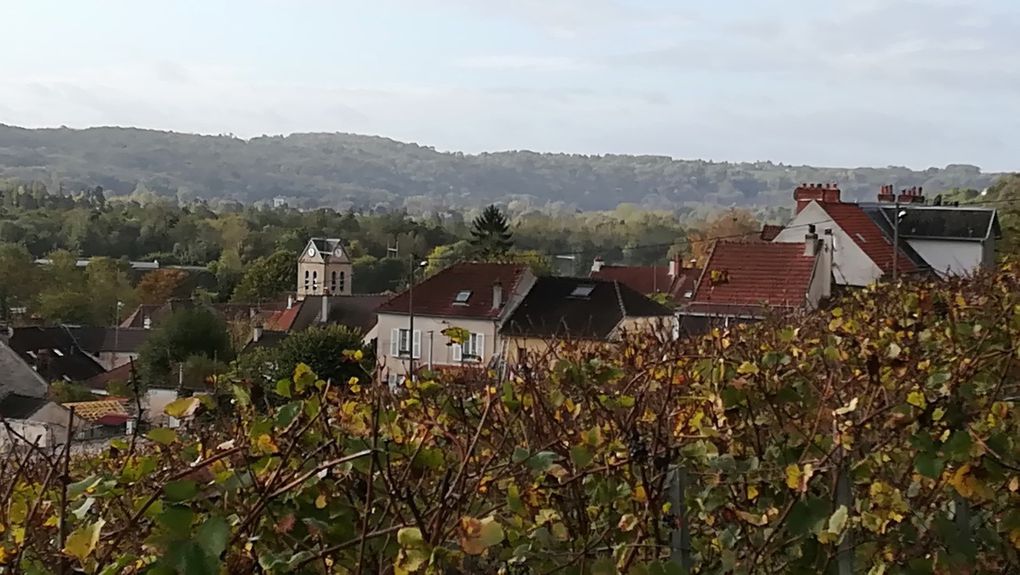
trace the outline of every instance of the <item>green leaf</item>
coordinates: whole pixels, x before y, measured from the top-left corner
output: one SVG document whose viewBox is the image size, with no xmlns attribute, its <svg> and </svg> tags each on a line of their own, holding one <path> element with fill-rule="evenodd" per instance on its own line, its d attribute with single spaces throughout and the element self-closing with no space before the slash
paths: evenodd
<svg viewBox="0 0 1020 575">
<path fill-rule="evenodd" d="M 72 500 L 77 498 L 84 494 L 88 491 L 94 489 L 102 480 L 102 478 L 98 476 L 90 476 L 82 480 L 68 485 L 67 490 L 68 498 Z"/>
<path fill-rule="evenodd" d="M 197 397 L 187 397 L 176 400 L 165 406 L 164 413 L 169 416 L 177 419 L 181 419 L 192 416 L 200 403 Z"/>
<path fill-rule="evenodd" d="M 617 575 L 619 572 L 617 568 L 616 561 L 611 557 L 603 557 L 593 562 L 591 569 L 591 575 Z"/>
<path fill-rule="evenodd" d="M 588 466 L 593 460 L 593 456 L 587 447 L 580 445 L 570 448 L 570 454 L 571 460 L 576 468 L 580 470 Z"/>
<path fill-rule="evenodd" d="M 973 443 L 970 433 L 966 430 L 956 430 L 950 437 L 943 446 L 943 451 L 948 458 L 955 461 L 964 461 L 968 459 Z"/>
<path fill-rule="evenodd" d="M 164 487 L 165 500 L 176 503 L 191 500 L 198 492 L 198 486 L 196 482 L 191 480 L 182 480 L 169 483 Z"/>
<path fill-rule="evenodd" d="M 234 397 L 236 401 L 237 406 L 242 407 L 246 407 L 250 405 L 251 401 L 250 396 L 246 390 L 236 384 L 232 386 L 232 392 Z"/>
<path fill-rule="evenodd" d="M 917 455 L 915 462 L 916 470 L 922 475 L 932 479 L 936 479 L 940 477 L 945 465 L 945 461 L 929 453 L 921 453 Z"/>
<path fill-rule="evenodd" d="M 511 460 L 513 464 L 519 464 L 529 459 L 530 455 L 530 451 L 524 448 L 518 447 L 514 449 L 512 455 Z"/>
<path fill-rule="evenodd" d="M 177 537 L 187 537 L 191 532 L 191 526 L 194 519 L 194 515 L 190 508 L 178 505 L 173 505 L 166 508 L 158 517 L 158 523 L 167 529 L 168 532 Z"/>
<path fill-rule="evenodd" d="M 409 547 L 424 546 L 424 541 L 420 529 L 413 527 L 406 527 L 399 530 L 397 536 L 397 540 L 401 547 Z"/>
<path fill-rule="evenodd" d="M 300 412 L 302 407 L 302 402 L 296 401 L 287 404 L 278 410 L 276 418 L 276 425 L 280 428 L 285 428 L 293 422 Z"/>
<path fill-rule="evenodd" d="M 544 473 L 549 470 L 560 457 L 554 452 L 545 451 L 534 454 L 528 461 L 528 466 L 532 471 Z"/>
<path fill-rule="evenodd" d="M 105 519 L 100 519 L 95 522 L 85 526 L 80 527 L 70 534 L 66 542 L 63 552 L 68 555 L 77 558 L 79 562 L 84 563 L 88 557 L 94 550 L 99 540 L 102 528 L 105 524 Z"/>
<path fill-rule="evenodd" d="M 226 548 L 230 534 L 230 529 L 225 519 L 219 516 L 211 516 L 199 529 L 197 535 L 197 540 L 208 555 L 218 558 Z"/>
<path fill-rule="evenodd" d="M 277 382 L 275 389 L 276 394 L 286 398 L 291 398 L 291 380 L 282 379 Z"/>
<path fill-rule="evenodd" d="M 177 440 L 177 434 L 173 429 L 165 428 L 154 428 L 146 433 L 146 437 L 150 440 L 163 445 L 169 445 L 173 443 Z"/>
</svg>

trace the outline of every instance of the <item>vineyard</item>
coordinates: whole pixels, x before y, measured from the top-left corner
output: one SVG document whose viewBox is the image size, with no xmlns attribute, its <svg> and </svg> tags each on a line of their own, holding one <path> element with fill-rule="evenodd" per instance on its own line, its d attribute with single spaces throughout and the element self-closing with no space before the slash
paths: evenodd
<svg viewBox="0 0 1020 575">
<path fill-rule="evenodd" d="M 852 293 L 811 317 L 763 322 L 675 343 L 651 333 L 629 334 L 622 343 L 596 351 L 566 342 L 502 380 L 496 373 L 460 373 L 423 377 L 396 394 L 363 381 L 323 381 L 304 366 L 267 390 L 239 380 L 227 385 L 218 401 L 205 401 L 184 429 L 156 429 L 115 443 L 100 456 L 74 457 L 23 449 L 0 460 L 0 573 L 474 573 L 539 574 L 802 573 L 1020 573 L 1020 361 L 1020 274 L 1008 265 L 998 272 L 966 281 L 873 288 Z M 169 408 L 191 411 L 198 399 Z"/>
</svg>

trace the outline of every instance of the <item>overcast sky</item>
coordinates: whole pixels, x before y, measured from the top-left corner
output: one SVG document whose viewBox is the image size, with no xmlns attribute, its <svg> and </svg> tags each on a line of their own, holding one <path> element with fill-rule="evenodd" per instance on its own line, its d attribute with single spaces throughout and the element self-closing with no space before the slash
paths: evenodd
<svg viewBox="0 0 1020 575">
<path fill-rule="evenodd" d="M 1020 169 L 1020 2 L 1014 0 L 368 0 L 360 2 L 315 0 L 110 0 L 0 0 L 3 41 L 0 53 L 0 123 L 30 126 L 124 125 L 202 133 L 233 133 L 243 137 L 301 131 L 338 131 L 374 134 L 465 152 L 514 149 L 587 153 L 643 153 L 718 160 L 767 160 L 824 165 L 906 165 L 916 168 L 966 162 L 992 170 Z"/>
</svg>

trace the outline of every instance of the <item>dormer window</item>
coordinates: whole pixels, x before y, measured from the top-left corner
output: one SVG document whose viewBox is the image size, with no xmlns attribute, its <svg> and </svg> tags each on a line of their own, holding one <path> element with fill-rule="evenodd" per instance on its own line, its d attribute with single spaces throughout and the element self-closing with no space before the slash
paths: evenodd
<svg viewBox="0 0 1020 575">
<path fill-rule="evenodd" d="M 574 288 L 569 297 L 578 298 L 588 298 L 591 294 L 595 288 L 595 286 L 590 284 L 583 285 L 579 285 Z"/>
<path fill-rule="evenodd" d="M 463 290 L 458 292 L 454 300 L 454 304 L 459 305 L 467 305 L 470 298 L 473 292 L 469 290 Z"/>
<path fill-rule="evenodd" d="M 53 348 L 52 351 L 59 357 L 64 357 L 64 353 L 59 350 L 60 349 Z"/>
</svg>

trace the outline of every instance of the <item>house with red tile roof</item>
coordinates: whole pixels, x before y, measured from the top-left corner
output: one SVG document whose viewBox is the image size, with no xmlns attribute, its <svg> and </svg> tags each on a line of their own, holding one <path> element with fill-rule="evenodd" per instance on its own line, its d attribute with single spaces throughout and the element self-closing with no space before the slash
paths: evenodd
<svg viewBox="0 0 1020 575">
<path fill-rule="evenodd" d="M 649 297 L 664 293 L 677 308 L 687 304 L 693 294 L 694 286 L 702 270 L 684 267 L 684 261 L 676 255 L 667 266 L 630 266 L 605 264 L 601 258 L 596 258 L 593 263 L 589 277 L 600 280 L 618 282 L 641 294 Z"/>
<path fill-rule="evenodd" d="M 836 285 L 862 287 L 892 274 L 895 265 L 900 275 L 927 273 L 928 265 L 906 242 L 902 242 L 898 249 L 894 250 L 892 240 L 860 204 L 842 202 L 840 187 L 834 184 L 803 184 L 795 190 L 796 211 L 795 218 L 773 239 L 775 243 L 803 243 L 806 228 L 812 225 L 824 232 L 831 232 L 833 277 Z"/>
<path fill-rule="evenodd" d="M 472 263 L 464 262 L 447 268 L 389 299 L 377 309 L 377 351 L 382 367 L 382 377 L 393 386 L 413 370 L 446 366 L 487 365 L 501 353 L 500 328 L 535 284 L 536 278 L 527 265 L 504 263 Z M 453 328 L 467 337 L 465 341 L 456 344 L 449 336 Z"/>
<path fill-rule="evenodd" d="M 820 238 L 813 227 L 809 227 L 799 243 L 717 241 L 712 248 L 690 303 L 682 313 L 681 330 L 690 333 L 702 332 L 709 326 L 764 318 L 771 313 L 794 313 L 816 309 L 831 293 L 832 284 L 831 263 L 831 235 Z"/>
</svg>

